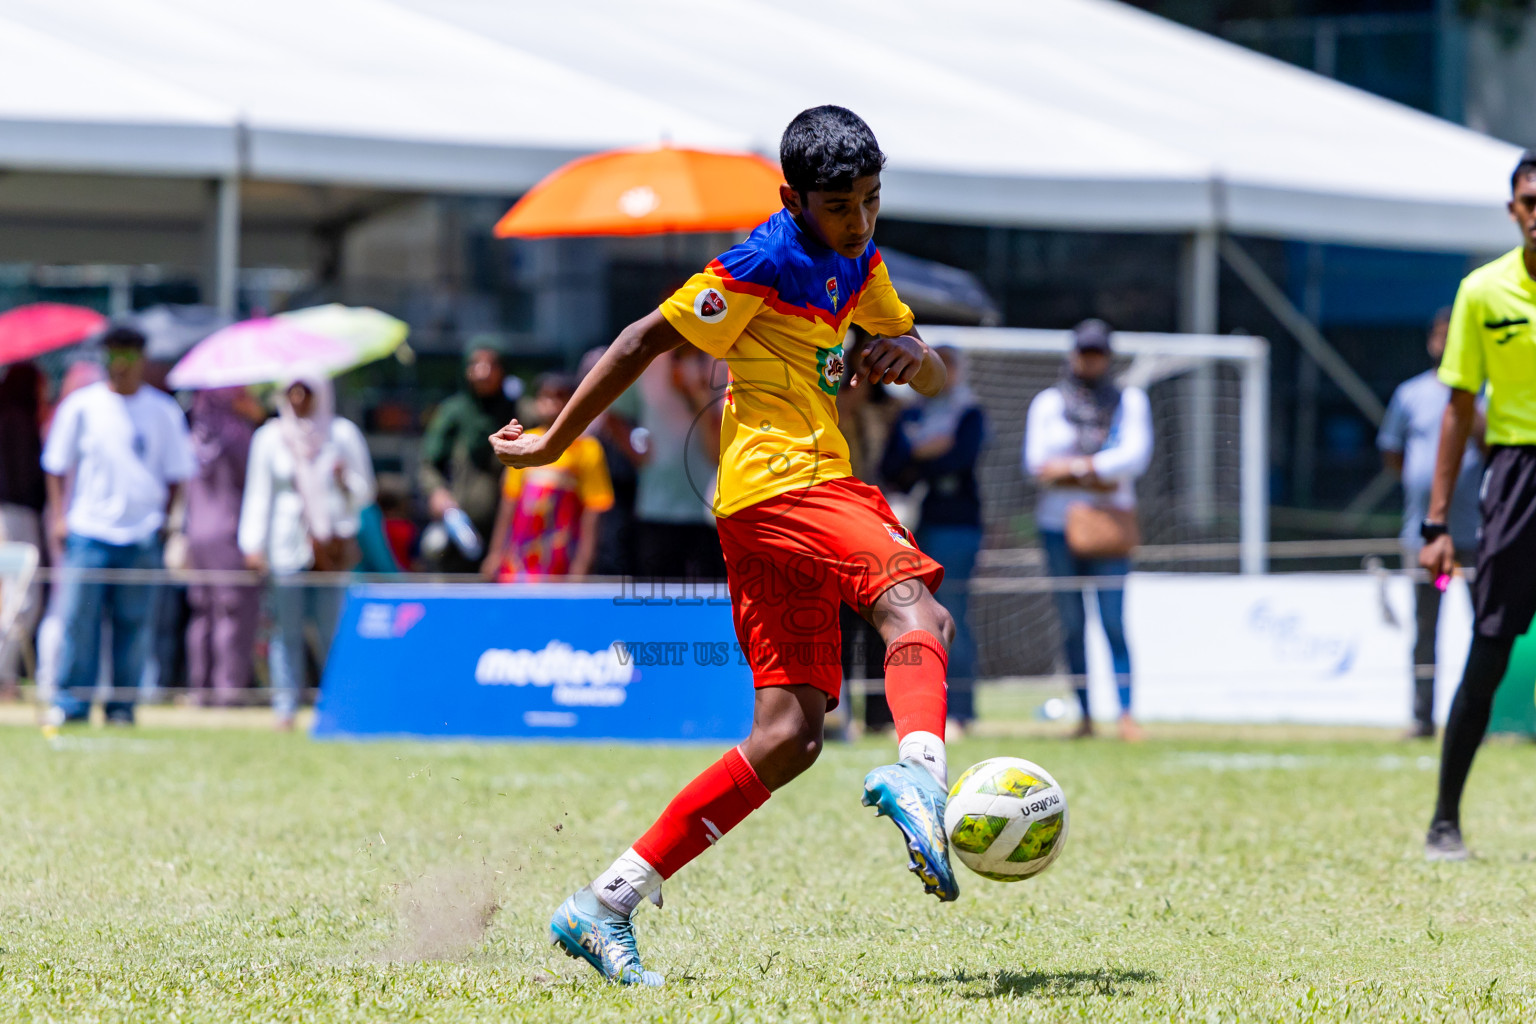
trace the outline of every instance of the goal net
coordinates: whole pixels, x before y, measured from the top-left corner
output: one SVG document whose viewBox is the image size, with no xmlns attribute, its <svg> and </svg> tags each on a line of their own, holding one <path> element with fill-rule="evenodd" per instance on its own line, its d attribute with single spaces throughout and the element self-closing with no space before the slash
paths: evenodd
<svg viewBox="0 0 1536 1024">
<path fill-rule="evenodd" d="M 1118 384 L 1142 387 L 1150 398 L 1155 448 L 1150 468 L 1137 483 L 1138 511 L 1143 544 L 1134 562 L 1139 569 L 1263 572 L 1267 522 L 1267 342 L 1254 337 L 1116 333 L 1114 371 Z M 989 433 L 977 472 L 983 507 L 984 543 L 972 586 L 969 621 L 976 640 L 981 678 L 1053 675 L 1063 670 L 1053 591 L 1078 584 L 1046 579 L 1034 521 L 1036 489 L 1021 468 L 1025 417 L 1032 398 L 1059 379 L 1070 344 L 1070 332 L 1000 328 L 928 327 L 923 334 L 930 344 L 952 346 L 965 352 L 967 380 L 986 409 Z"/>
</svg>

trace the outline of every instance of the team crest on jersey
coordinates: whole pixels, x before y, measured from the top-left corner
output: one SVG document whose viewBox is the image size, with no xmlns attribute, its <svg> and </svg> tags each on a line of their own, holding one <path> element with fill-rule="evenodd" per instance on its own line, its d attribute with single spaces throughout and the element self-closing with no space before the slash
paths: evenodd
<svg viewBox="0 0 1536 1024">
<path fill-rule="evenodd" d="M 817 348 L 818 386 L 827 394 L 836 396 L 845 368 L 844 347 L 840 344 L 833 348 Z"/>
<path fill-rule="evenodd" d="M 901 527 L 887 523 L 886 528 L 892 540 L 905 547 L 912 548 L 913 545 Z"/>
<path fill-rule="evenodd" d="M 838 283 L 836 277 L 830 277 L 826 280 L 825 287 L 827 296 L 831 304 L 831 310 L 834 314 L 838 309 L 839 305 L 839 292 Z"/>
<path fill-rule="evenodd" d="M 720 322 L 725 316 L 727 312 L 727 306 L 725 298 L 718 290 L 711 288 L 706 288 L 697 295 L 694 301 L 694 311 L 700 320 L 712 324 Z"/>
</svg>

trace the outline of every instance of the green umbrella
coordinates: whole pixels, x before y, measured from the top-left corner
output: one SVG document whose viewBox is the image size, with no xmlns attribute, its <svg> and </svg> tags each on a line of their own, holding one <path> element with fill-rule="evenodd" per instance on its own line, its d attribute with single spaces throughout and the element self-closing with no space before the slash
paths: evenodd
<svg viewBox="0 0 1536 1024">
<path fill-rule="evenodd" d="M 279 318 L 308 333 L 344 342 L 356 350 L 356 358 L 347 366 L 339 368 L 339 372 L 379 360 L 396 352 L 404 362 L 409 360 L 410 348 L 403 346 L 410 327 L 403 321 L 371 307 L 348 307 L 337 302 L 278 314 Z"/>
</svg>

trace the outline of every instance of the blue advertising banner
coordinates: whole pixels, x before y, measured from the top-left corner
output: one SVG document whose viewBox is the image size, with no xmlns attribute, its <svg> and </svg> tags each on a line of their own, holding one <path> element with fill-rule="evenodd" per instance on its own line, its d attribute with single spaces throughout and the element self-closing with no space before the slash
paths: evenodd
<svg viewBox="0 0 1536 1024">
<path fill-rule="evenodd" d="M 738 741 L 750 731 L 753 701 L 751 673 L 737 649 L 729 604 L 720 599 L 625 599 L 611 588 L 593 584 L 382 586 L 351 587 L 327 663 L 314 730 L 315 737 L 388 736 L 670 741 Z"/>
</svg>

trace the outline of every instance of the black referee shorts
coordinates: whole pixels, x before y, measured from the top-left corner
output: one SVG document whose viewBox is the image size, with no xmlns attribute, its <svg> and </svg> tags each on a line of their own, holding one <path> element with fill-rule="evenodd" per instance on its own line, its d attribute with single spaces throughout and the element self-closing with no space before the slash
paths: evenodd
<svg viewBox="0 0 1536 1024">
<path fill-rule="evenodd" d="M 1475 615 L 1475 631 L 1481 636 L 1511 638 L 1525 634 L 1536 615 L 1536 446 L 1493 446 L 1480 489 L 1481 530 L 1478 538 L 1476 576 L 1471 586 Z"/>
</svg>

